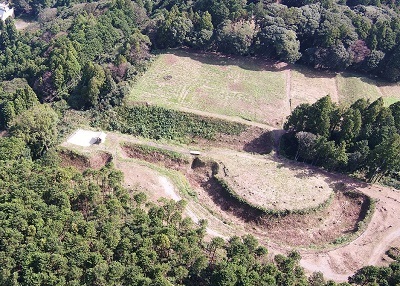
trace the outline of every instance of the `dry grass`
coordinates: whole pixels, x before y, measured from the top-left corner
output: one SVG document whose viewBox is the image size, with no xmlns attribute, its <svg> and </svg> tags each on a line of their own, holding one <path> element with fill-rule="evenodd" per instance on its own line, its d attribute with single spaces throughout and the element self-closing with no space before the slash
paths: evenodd
<svg viewBox="0 0 400 286">
<path fill-rule="evenodd" d="M 208 155 L 221 164 L 222 168 L 219 173 L 235 192 L 254 205 L 258 205 L 268 209 L 283 210 L 287 209 L 292 210 L 299 209 L 303 209 L 315 207 L 328 200 L 332 190 L 324 178 L 311 170 L 304 166 L 298 167 L 293 163 L 287 164 L 283 161 L 278 161 L 274 156 L 261 156 L 246 154 L 246 153 L 220 149 L 211 151 Z"/>
<path fill-rule="evenodd" d="M 336 86 L 335 75 L 325 72 L 317 72 L 308 68 L 299 66 L 292 69 L 291 74 L 291 91 L 290 93 L 292 101 L 292 109 L 302 103 L 313 103 L 324 96 L 330 95 L 333 101 L 337 102 L 338 100 L 337 88 Z"/>
<path fill-rule="evenodd" d="M 134 101 L 144 101 L 168 107 L 178 108 L 182 107 L 231 116 L 241 117 L 249 120 L 276 125 L 277 121 L 281 122 L 285 96 L 285 76 L 283 71 L 271 71 L 272 65 L 266 62 L 249 58 L 224 57 L 212 54 L 199 54 L 178 50 L 160 55 L 143 77 L 133 86 L 130 99 Z"/>
</svg>

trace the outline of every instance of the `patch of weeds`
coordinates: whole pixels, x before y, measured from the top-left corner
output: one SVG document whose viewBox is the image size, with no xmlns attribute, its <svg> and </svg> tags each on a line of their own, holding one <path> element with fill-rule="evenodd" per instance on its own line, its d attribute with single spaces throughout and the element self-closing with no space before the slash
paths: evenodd
<svg viewBox="0 0 400 286">
<path fill-rule="evenodd" d="M 112 131 L 119 131 L 123 133 L 134 135 L 157 140 L 163 139 L 174 140 L 184 142 L 190 142 L 197 138 L 201 138 L 211 140 L 215 139 L 217 134 L 238 135 L 244 131 L 247 127 L 243 124 L 212 118 L 205 117 L 194 114 L 178 111 L 157 106 L 141 105 L 125 106 L 118 107 L 106 113 L 99 114 L 92 120 L 96 121 L 96 125 L 101 125 L 106 129 Z"/>
<path fill-rule="evenodd" d="M 386 251 L 386 254 L 391 258 L 395 260 L 400 261 L 400 248 L 398 247 L 390 247 L 388 251 Z"/>
</svg>

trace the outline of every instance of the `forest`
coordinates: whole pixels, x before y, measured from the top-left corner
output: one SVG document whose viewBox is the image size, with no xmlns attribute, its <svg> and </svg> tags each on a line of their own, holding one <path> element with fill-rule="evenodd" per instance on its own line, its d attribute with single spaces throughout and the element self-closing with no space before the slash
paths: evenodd
<svg viewBox="0 0 400 286">
<path fill-rule="evenodd" d="M 386 180 L 391 179 L 399 187 L 400 157 L 399 151 L 400 147 L 400 102 L 396 102 L 388 107 L 384 106 L 382 97 L 371 103 L 364 99 L 358 100 L 348 107 L 339 107 L 331 101 L 330 97 L 326 96 L 311 105 L 307 104 L 302 104 L 294 109 L 283 127 L 288 131 L 282 138 L 281 152 L 287 157 L 323 167 L 329 170 L 351 173 L 356 173 L 370 182 L 375 182 L 385 178 Z"/>
<path fill-rule="evenodd" d="M 102 124 L 109 129 L 150 137 L 162 133 L 165 126 L 153 124 L 168 118 L 174 123 L 188 122 L 190 126 L 172 131 L 176 137 L 181 139 L 188 135 L 210 137 L 221 127 L 218 122 L 197 122 L 194 118 L 151 107 L 128 107 L 122 106 L 130 84 L 142 74 L 151 63 L 154 54 L 163 49 L 180 47 L 245 56 L 255 56 L 336 71 L 352 70 L 393 82 L 400 81 L 400 2 L 381 0 L 324 0 L 280 1 L 209 0 L 183 1 L 122 0 L 93 2 L 69 1 L 17 0 L 11 2 L 17 17 L 29 17 L 38 22 L 39 28 L 33 31 L 18 31 L 12 18 L 0 24 L 0 130 L 7 130 L 8 136 L 0 138 L 0 285 L 283 285 L 350 285 L 325 280 L 319 271 L 307 278 L 299 263 L 301 256 L 295 251 L 267 259 L 268 250 L 252 236 L 233 237 L 226 241 L 220 238 L 205 239 L 206 221 L 197 225 L 181 215 L 186 203 L 165 200 L 159 205 L 149 202 L 140 190 L 132 193 L 122 187 L 122 174 L 110 164 L 99 170 L 90 169 L 83 172 L 61 165 L 56 146 L 60 142 L 63 112 L 68 108 L 87 111 L 94 125 Z M 346 108 L 335 106 L 327 96 L 314 104 L 298 106 L 284 125 L 289 132 L 280 151 L 291 158 L 333 170 L 360 174 L 372 182 L 385 177 L 399 179 L 400 160 L 397 153 L 400 143 L 400 107 L 398 103 L 385 108 L 381 99 L 371 103 L 361 100 Z M 347 282 L 359 285 L 395 285 L 400 283 L 400 267 L 399 256 L 389 267 L 368 266 L 357 271 Z M 133 129 L 131 122 L 139 118 L 151 129 Z M 240 126 L 231 124 L 229 132 L 236 133 Z"/>
<path fill-rule="evenodd" d="M 57 140 L 57 113 L 47 105 L 36 105 L 24 113 L 26 117 L 18 118 L 10 129 L 11 136 L 0 138 L 0 265 L 0 285 L 158 285 L 278 285 L 346 286 L 351 284 L 362 285 L 396 285 L 400 278 L 400 258 L 395 253 L 394 260 L 388 267 L 367 266 L 362 268 L 349 278 L 348 283 L 337 283 L 325 280 L 321 272 L 315 272 L 308 278 L 299 263 L 301 258 L 298 252 L 292 251 L 285 255 L 275 255 L 272 259 L 268 257 L 268 249 L 263 246 L 251 235 L 240 237 L 234 235 L 227 241 L 220 237 L 206 238 L 207 222 L 203 220 L 196 224 L 182 213 L 187 203 L 183 200 L 176 202 L 165 199 L 156 204 L 147 200 L 146 196 L 140 189 L 128 190 L 122 186 L 123 175 L 110 162 L 99 170 L 89 169 L 82 172 L 73 167 L 62 167 L 57 148 L 53 148 Z"/>
</svg>

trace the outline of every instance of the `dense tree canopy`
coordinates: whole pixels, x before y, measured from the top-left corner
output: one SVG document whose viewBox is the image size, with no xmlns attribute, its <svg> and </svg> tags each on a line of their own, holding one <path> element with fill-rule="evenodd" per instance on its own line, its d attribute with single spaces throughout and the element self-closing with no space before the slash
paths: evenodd
<svg viewBox="0 0 400 286">
<path fill-rule="evenodd" d="M 397 174 L 400 170 L 400 156 L 399 152 L 400 136 L 397 128 L 399 119 L 398 102 L 385 108 L 382 97 L 371 103 L 363 99 L 357 101 L 347 108 L 341 108 L 332 103 L 330 97 L 325 96 L 312 105 L 302 104 L 295 108 L 283 127 L 289 132 L 284 137 L 282 150 L 287 156 L 331 169 L 350 172 L 359 171 L 364 172 L 366 177 L 371 181 L 379 180 L 384 176 Z"/>
<path fill-rule="evenodd" d="M 49 105 L 40 103 L 62 100 L 77 109 L 95 109 L 108 116 L 110 128 L 153 138 L 181 138 L 191 136 L 210 138 L 220 129 L 219 122 L 198 121 L 192 116 L 153 107 L 118 107 L 119 115 L 111 108 L 122 103 L 127 83 L 145 71 L 153 50 L 186 46 L 193 48 L 227 53 L 265 57 L 290 62 L 299 62 L 319 69 L 354 70 L 382 77 L 390 81 L 400 81 L 400 30 L 399 1 L 379 0 L 353 0 L 349 1 L 313 0 L 256 1 L 228 0 L 163 1 L 159 0 L 74 1 L 13 0 L 17 15 L 27 15 L 39 21 L 35 31 L 17 31 L 12 18 L 0 23 L 0 82 L 22 77 L 28 84 L 11 91 L 0 88 L 0 129 L 8 129 L 10 137 L 0 138 L 0 285 L 306 285 L 336 285 L 331 281 L 326 282 L 319 272 L 307 278 L 299 265 L 300 255 L 295 252 L 269 259 L 266 250 L 251 236 L 233 237 L 226 241 L 217 237 L 208 242 L 204 238 L 206 222 L 195 225 L 181 214 L 186 203 L 165 200 L 157 204 L 147 202 L 144 193 L 124 189 L 121 183 L 122 175 L 110 164 L 99 170 L 80 171 L 60 166 L 56 152 L 58 115 Z M 314 104 L 303 104 L 295 109 L 284 126 L 289 132 L 283 139 L 282 150 L 287 156 L 334 170 L 361 172 L 371 181 L 400 173 L 400 103 L 385 107 L 381 98 L 372 103 L 360 99 L 348 108 L 340 108 L 325 97 Z M 360 285 L 395 285 L 399 283 L 399 265 L 397 261 L 389 267 L 364 267 L 348 281 Z M 175 128 L 163 134 L 161 129 L 166 122 Z M 240 128 L 233 124 L 230 128 L 233 133 Z M 209 132 L 204 135 L 202 126 L 207 126 Z"/>
<path fill-rule="evenodd" d="M 60 167 L 57 153 L 50 151 L 34 162 L 26 151 L 26 142 L 15 137 L 0 138 L 0 215 L 1 219 L 0 232 L 0 285 L 172 285 L 309 285 L 303 270 L 299 265 L 300 254 L 291 251 L 288 256 L 278 255 L 274 261 L 267 259 L 267 249 L 259 245 L 257 240 L 250 235 L 240 237 L 234 236 L 227 241 L 217 237 L 210 241 L 204 240 L 206 221 L 195 226 L 190 218 L 183 217 L 182 213 L 186 205 L 184 201 L 176 202 L 164 199 L 157 204 L 146 202 L 146 195 L 138 190 L 126 190 L 121 186 L 122 173 L 109 164 L 98 170 L 88 169 L 82 173 L 74 168 Z"/>
</svg>

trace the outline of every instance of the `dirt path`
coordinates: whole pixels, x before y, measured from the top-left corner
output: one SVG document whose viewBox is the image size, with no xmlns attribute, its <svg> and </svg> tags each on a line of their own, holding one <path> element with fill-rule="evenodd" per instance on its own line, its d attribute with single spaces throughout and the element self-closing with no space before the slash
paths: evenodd
<svg viewBox="0 0 400 286">
<path fill-rule="evenodd" d="M 338 85 L 337 75 L 335 78 L 334 76 L 334 94 L 331 95 L 331 98 L 333 102 L 335 102 L 339 103 L 340 97 Z"/>
<path fill-rule="evenodd" d="M 286 97 L 288 104 L 288 110 L 287 114 L 290 114 L 292 111 L 292 106 L 291 89 L 291 70 L 289 67 L 286 71 L 285 69 L 286 81 Z"/>
<path fill-rule="evenodd" d="M 330 251 L 315 253 L 303 251 L 301 265 L 309 271 L 321 271 L 327 279 L 331 279 L 337 281 L 347 281 L 348 276 L 353 275 L 356 270 L 364 266 L 371 265 L 382 265 L 386 263 L 382 259 L 385 252 L 391 245 L 394 241 L 400 237 L 400 192 L 387 187 L 376 185 L 360 187 L 355 188 L 377 200 L 375 212 L 367 228 L 362 235 L 355 240 L 344 246 Z M 344 179 L 347 183 L 351 183 L 350 179 Z"/>
<path fill-rule="evenodd" d="M 176 191 L 174 186 L 173 185 L 166 177 L 160 175 L 159 180 L 159 181 L 163 187 L 165 192 L 168 196 L 170 198 L 174 200 L 174 201 L 178 201 L 182 199 L 181 198 Z M 186 207 L 185 211 L 186 215 L 192 219 L 194 223 L 199 223 L 199 222 L 202 218 L 195 214 L 196 213 L 192 210 L 192 206 L 190 204 Z M 211 236 L 218 236 L 223 238 L 227 241 L 228 237 L 223 235 L 219 232 L 209 227 L 206 228 L 207 233 Z"/>
<path fill-rule="evenodd" d="M 302 257 L 301 264 L 308 272 L 321 271 L 327 279 L 338 281 L 347 281 L 348 276 L 353 275 L 356 270 L 367 265 L 383 265 L 382 257 L 391 244 L 400 238 L 400 191 L 377 185 L 368 185 L 343 175 L 326 173 L 327 177 L 334 183 L 343 183 L 377 200 L 376 210 L 368 226 L 362 235 L 348 244 L 331 250 L 318 250 L 300 249 Z M 139 143 L 148 143 L 134 137 L 109 132 L 106 143 L 98 146 L 87 147 L 87 152 L 92 152 L 98 150 L 109 152 L 113 154 L 115 166 L 124 172 L 125 181 L 131 185 L 144 180 L 146 184 L 151 184 L 151 189 L 157 192 L 156 196 L 166 196 L 178 201 L 181 197 L 171 181 L 166 177 L 150 169 L 137 164 L 125 157 L 119 146 L 120 142 L 128 141 Z M 209 223 L 207 230 L 208 236 L 220 236 L 227 240 L 230 235 L 242 235 L 246 233 L 253 233 L 262 243 L 266 244 L 271 254 L 286 253 L 291 250 L 291 247 L 282 246 L 268 240 L 268 233 L 264 233 L 236 223 L 228 223 L 222 218 L 212 213 L 198 202 L 189 200 L 185 213 L 196 223 L 201 219 L 207 219 Z M 171 146 L 165 147 L 181 152 L 189 147 Z M 82 147 L 75 147 L 81 151 Z M 142 174 L 146 173 L 147 177 Z"/>
</svg>

